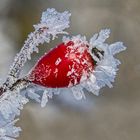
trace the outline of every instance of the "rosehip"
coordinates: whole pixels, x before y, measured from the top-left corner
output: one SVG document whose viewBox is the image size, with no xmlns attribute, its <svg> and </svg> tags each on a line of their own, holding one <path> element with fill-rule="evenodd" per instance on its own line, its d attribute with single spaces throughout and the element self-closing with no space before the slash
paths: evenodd
<svg viewBox="0 0 140 140">
<path fill-rule="evenodd" d="M 29 80 L 34 83 L 42 86 L 54 88 L 59 87 L 57 88 L 70 87 L 78 84 L 83 80 L 87 80 L 90 75 L 90 74 L 94 69 L 96 63 L 91 56 L 89 52 L 88 45 L 86 42 L 80 40 L 76 42 L 75 42 L 71 40 L 60 44 L 42 57 L 37 63 L 34 67 L 29 74 Z"/>
</svg>

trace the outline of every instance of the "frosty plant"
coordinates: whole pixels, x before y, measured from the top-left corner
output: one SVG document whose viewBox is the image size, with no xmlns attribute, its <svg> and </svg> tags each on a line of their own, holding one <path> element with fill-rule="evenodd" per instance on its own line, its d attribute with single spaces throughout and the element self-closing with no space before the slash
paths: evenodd
<svg viewBox="0 0 140 140">
<path fill-rule="evenodd" d="M 122 42 L 117 42 L 109 45 L 104 41 L 109 37 L 110 31 L 109 29 L 102 30 L 91 38 L 90 41 L 87 41 L 85 36 L 78 35 L 71 37 L 63 37 L 62 43 L 58 45 L 43 56 L 30 71 L 28 74 L 23 77 L 20 77 L 20 73 L 22 68 L 27 60 L 31 58 L 31 54 L 34 52 L 38 52 L 38 48 L 37 48 L 40 44 L 47 43 L 56 38 L 58 34 L 68 34 L 64 30 L 69 27 L 69 17 L 72 15 L 66 11 L 62 13 L 55 11 L 55 9 L 48 9 L 47 11 L 43 12 L 40 23 L 34 26 L 35 30 L 34 32 L 30 33 L 21 50 L 16 56 L 13 63 L 10 68 L 6 81 L 1 85 L 0 90 L 0 140 L 15 140 L 21 130 L 19 127 L 14 126 L 18 119 L 17 118 L 20 114 L 20 110 L 23 110 L 23 105 L 27 103 L 29 99 L 33 99 L 41 103 L 42 108 L 47 104 L 48 98 L 52 98 L 52 94 L 59 94 L 63 90 L 70 90 L 73 94 L 76 99 L 81 99 L 85 96 L 83 90 L 84 89 L 96 95 L 99 95 L 99 90 L 103 87 L 107 85 L 111 88 L 114 81 L 116 75 L 117 67 L 121 62 L 115 58 L 114 59 L 114 55 L 125 49 Z"/>
</svg>

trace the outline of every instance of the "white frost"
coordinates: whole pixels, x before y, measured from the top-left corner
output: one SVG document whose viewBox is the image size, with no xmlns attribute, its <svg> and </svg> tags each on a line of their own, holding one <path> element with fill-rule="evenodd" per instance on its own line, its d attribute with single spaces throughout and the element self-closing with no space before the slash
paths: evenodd
<svg viewBox="0 0 140 140">
<path fill-rule="evenodd" d="M 46 89 L 43 93 L 41 103 L 41 107 L 45 107 L 47 102 L 48 102 L 48 94 L 47 96 L 48 91 Z"/>
<path fill-rule="evenodd" d="M 19 136 L 19 132 L 21 131 L 21 128 L 14 126 L 15 124 L 18 120 L 19 119 L 15 119 L 16 117 L 20 115 L 20 110 L 24 109 L 23 108 L 23 105 L 27 103 L 28 101 L 29 100 L 18 93 L 9 91 L 8 92 L 4 92 L 6 93 L 2 96 L 1 95 L 0 102 L 0 140 L 15 140 L 15 138 Z"/>
</svg>

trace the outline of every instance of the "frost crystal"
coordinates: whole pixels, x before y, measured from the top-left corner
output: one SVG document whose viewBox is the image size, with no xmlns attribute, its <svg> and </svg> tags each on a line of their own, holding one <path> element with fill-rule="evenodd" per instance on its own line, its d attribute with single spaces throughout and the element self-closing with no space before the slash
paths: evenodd
<svg viewBox="0 0 140 140">
<path fill-rule="evenodd" d="M 72 87 L 71 90 L 75 98 L 75 99 L 80 100 L 83 98 L 85 98 L 84 92 L 82 88 L 80 87 L 74 86 L 76 87 Z"/>
<path fill-rule="evenodd" d="M 99 61 L 98 62 L 94 72 L 92 73 L 94 74 L 96 78 L 96 82 L 94 83 L 94 87 L 95 86 L 99 87 L 99 89 L 105 86 L 106 85 L 111 88 L 112 86 L 112 82 L 114 82 L 114 79 L 116 75 L 117 70 L 118 70 L 117 66 L 121 63 L 118 62 L 120 61 L 115 58 L 114 59 L 114 55 L 126 49 L 122 42 L 117 42 L 109 45 L 103 42 L 109 37 L 110 31 L 109 29 L 105 29 L 100 31 L 99 36 L 97 33 L 96 35 L 96 39 L 94 35 L 92 39 L 91 37 L 90 44 L 91 48 L 93 48 L 95 47 L 100 50 L 100 49 L 104 51 L 104 58 Z"/>
<path fill-rule="evenodd" d="M 36 93 L 35 89 L 28 89 L 27 92 L 29 98 L 33 100 L 35 100 L 35 101 L 40 103 L 40 96 Z"/>
<path fill-rule="evenodd" d="M 46 89 L 43 93 L 42 99 L 41 102 L 41 107 L 45 107 L 47 102 L 48 102 L 48 94 L 47 96 L 48 91 Z"/>
<path fill-rule="evenodd" d="M 71 15 L 72 14 L 67 11 L 63 12 L 64 13 L 59 13 L 53 8 L 51 9 L 46 10 L 48 11 L 43 12 L 41 20 L 41 24 L 39 24 L 35 27 L 37 28 L 41 28 L 39 27 L 43 25 L 44 26 L 45 24 L 48 29 L 48 33 L 52 35 L 54 38 L 57 34 L 61 33 L 59 34 L 64 33 L 68 33 L 63 31 L 63 30 L 69 27 L 69 18 Z"/>
<path fill-rule="evenodd" d="M 19 132 L 22 130 L 18 127 L 14 126 L 15 124 L 18 120 L 19 119 L 15 119 L 16 117 L 20 115 L 20 110 L 24 109 L 23 108 L 23 105 L 27 103 L 28 101 L 28 99 L 20 95 L 20 93 L 12 92 L 11 94 L 11 91 L 7 91 L 7 93 L 6 91 L 2 97 L 1 95 L 0 102 L 0 140 L 15 140 L 15 138 L 19 136 Z"/>
</svg>

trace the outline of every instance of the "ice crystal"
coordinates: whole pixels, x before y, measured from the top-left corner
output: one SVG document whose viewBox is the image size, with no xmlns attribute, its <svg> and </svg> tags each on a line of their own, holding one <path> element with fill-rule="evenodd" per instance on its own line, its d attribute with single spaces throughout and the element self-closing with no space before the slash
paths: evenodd
<svg viewBox="0 0 140 140">
<path fill-rule="evenodd" d="M 54 39 L 57 34 L 68 33 L 63 30 L 69 27 L 69 18 L 71 15 L 72 14 L 67 11 L 66 11 L 62 13 L 58 13 L 54 8 L 50 8 L 52 9 L 49 9 L 45 12 L 43 12 L 41 20 L 41 24 L 39 24 L 36 26 L 34 27 L 39 28 L 43 25 L 44 26 L 45 24 L 48 29 L 48 33 L 52 35 L 53 37 Z"/>
<path fill-rule="evenodd" d="M 99 35 L 96 36 L 96 39 L 94 35 L 92 39 L 91 37 L 90 44 L 93 49 L 95 47 L 100 50 L 101 48 L 104 52 L 104 57 L 99 62 L 98 60 L 98 64 L 93 73 L 95 75 L 96 79 L 95 86 L 98 86 L 100 88 L 104 87 L 106 85 L 110 87 L 111 89 L 112 85 L 112 82 L 114 82 L 114 79 L 116 75 L 116 73 L 118 69 L 117 66 L 121 63 L 115 57 L 114 59 L 114 55 L 126 49 L 122 42 L 118 42 L 111 44 L 104 43 L 107 38 L 109 37 L 110 31 L 111 30 L 105 29 L 100 31 Z"/>
<path fill-rule="evenodd" d="M 41 107 L 45 107 L 47 102 L 48 102 L 48 94 L 47 96 L 48 91 L 46 89 L 43 93 L 41 101 Z"/>
<path fill-rule="evenodd" d="M 19 132 L 21 131 L 21 128 L 14 126 L 15 124 L 18 120 L 19 119 L 15 119 L 20 115 L 20 111 L 23 109 L 23 105 L 27 103 L 28 101 L 29 100 L 18 93 L 14 92 L 11 93 L 11 91 L 7 91 L 7 93 L 6 91 L 2 97 L 1 95 L 0 102 L 0 140 L 15 140 L 15 138 L 19 136 Z"/>
<path fill-rule="evenodd" d="M 75 99 L 80 100 L 83 98 L 85 98 L 84 92 L 82 87 L 78 86 L 80 87 L 75 86 L 71 88 L 71 90 L 75 98 Z"/>
<path fill-rule="evenodd" d="M 35 101 L 40 103 L 41 102 L 39 94 L 36 94 L 36 93 L 35 89 L 31 88 L 33 89 L 28 89 L 27 92 L 28 99 L 29 98 L 33 100 L 35 100 Z"/>
</svg>

